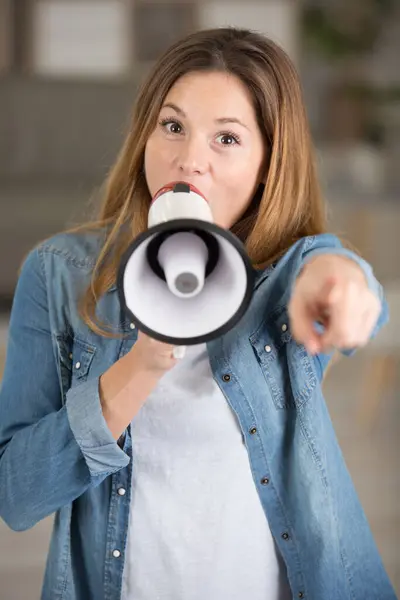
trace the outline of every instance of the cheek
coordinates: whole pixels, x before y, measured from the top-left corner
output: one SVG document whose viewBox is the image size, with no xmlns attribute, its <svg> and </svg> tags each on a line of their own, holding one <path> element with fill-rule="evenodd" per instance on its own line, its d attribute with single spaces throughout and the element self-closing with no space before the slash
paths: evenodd
<svg viewBox="0 0 400 600">
<path fill-rule="evenodd" d="M 146 146 L 144 156 L 144 167 L 147 184 L 152 197 L 165 183 L 165 174 L 167 167 L 165 152 L 159 146 L 156 141 L 149 139 Z"/>
<path fill-rule="evenodd" d="M 258 152 L 254 150 L 244 151 L 239 150 L 237 153 L 233 153 L 231 159 L 226 161 L 224 165 L 225 179 L 230 182 L 230 188 L 237 188 L 243 190 L 247 188 L 249 189 L 253 188 L 256 181 L 257 181 L 261 165 L 261 158 Z"/>
<path fill-rule="evenodd" d="M 226 194 L 224 194 L 226 205 L 231 207 L 235 211 L 239 210 L 249 202 L 252 196 L 254 190 L 258 182 L 257 172 L 249 166 L 249 168 L 241 169 L 240 167 L 233 169 L 229 176 L 226 179 Z"/>
<path fill-rule="evenodd" d="M 150 137 L 146 145 L 144 157 L 144 161 L 146 172 L 152 171 L 155 169 L 157 161 L 157 145 L 155 141 Z"/>
<path fill-rule="evenodd" d="M 214 220 L 216 224 L 227 228 L 233 225 L 247 209 L 252 197 L 252 189 L 242 181 L 235 182 L 231 181 L 229 186 L 224 186 L 225 188 L 222 194 L 216 194 L 215 202 L 212 203 L 212 209 Z"/>
<path fill-rule="evenodd" d="M 230 195 L 232 202 L 232 207 L 236 208 L 236 213 L 242 211 L 247 208 L 252 199 L 257 188 L 264 175 L 261 171 L 262 162 L 258 152 L 240 164 L 236 164 L 231 173 L 229 180 Z"/>
</svg>

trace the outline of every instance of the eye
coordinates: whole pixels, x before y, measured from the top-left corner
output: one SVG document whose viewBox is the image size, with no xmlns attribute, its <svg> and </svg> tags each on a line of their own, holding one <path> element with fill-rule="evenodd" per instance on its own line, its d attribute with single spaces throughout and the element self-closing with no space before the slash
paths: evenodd
<svg viewBox="0 0 400 600">
<path fill-rule="evenodd" d="M 181 134 L 183 129 L 182 125 L 178 121 L 168 118 L 169 119 L 164 119 L 160 121 L 160 123 L 161 127 L 167 131 L 167 133 L 176 134 Z"/>
<path fill-rule="evenodd" d="M 233 146 L 239 144 L 240 144 L 240 140 L 238 136 L 237 135 L 230 132 L 226 132 L 217 136 L 217 141 L 218 139 L 220 140 L 222 145 L 225 146 Z"/>
</svg>

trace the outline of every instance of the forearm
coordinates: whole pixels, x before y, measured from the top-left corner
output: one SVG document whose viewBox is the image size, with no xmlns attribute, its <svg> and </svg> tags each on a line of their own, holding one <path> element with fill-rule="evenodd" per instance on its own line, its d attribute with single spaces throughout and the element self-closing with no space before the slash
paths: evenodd
<svg viewBox="0 0 400 600">
<path fill-rule="evenodd" d="M 117 362 L 105 373 L 100 378 L 100 398 L 103 415 L 109 429 L 114 439 L 118 440 L 142 406 L 161 378 L 162 372 L 146 370 L 139 365 L 135 355 L 135 347 L 128 354 Z"/>
</svg>

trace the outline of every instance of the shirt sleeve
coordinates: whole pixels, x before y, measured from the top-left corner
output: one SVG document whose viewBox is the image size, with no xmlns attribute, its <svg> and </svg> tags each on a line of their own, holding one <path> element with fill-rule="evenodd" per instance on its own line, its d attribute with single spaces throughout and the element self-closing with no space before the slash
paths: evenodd
<svg viewBox="0 0 400 600">
<path fill-rule="evenodd" d="M 90 381 L 69 391 L 65 404 L 63 402 L 49 317 L 47 289 L 40 251 L 36 249 L 29 254 L 24 264 L 17 285 L 10 318 L 6 362 L 0 394 L 0 515 L 13 530 L 25 530 L 83 494 L 89 487 L 97 485 L 109 475 L 127 465 L 131 460 L 112 437 L 102 415 L 98 390 L 98 379 Z"/>
</svg>

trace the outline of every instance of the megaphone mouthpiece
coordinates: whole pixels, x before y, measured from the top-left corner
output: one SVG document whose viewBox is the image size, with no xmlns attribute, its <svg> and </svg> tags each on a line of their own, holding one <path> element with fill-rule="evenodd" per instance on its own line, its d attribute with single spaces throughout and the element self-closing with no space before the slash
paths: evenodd
<svg viewBox="0 0 400 600">
<path fill-rule="evenodd" d="M 191 298 L 197 295 L 203 289 L 205 276 L 205 270 L 208 259 L 208 252 L 207 247 L 201 238 L 194 233 L 186 232 L 180 232 L 170 236 L 161 244 L 158 254 L 158 259 L 160 264 L 164 271 L 165 277 L 169 288 L 172 293 L 179 297 L 186 298 Z"/>
</svg>

